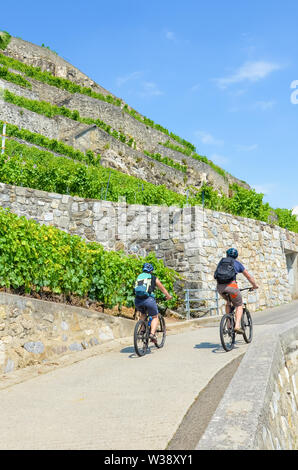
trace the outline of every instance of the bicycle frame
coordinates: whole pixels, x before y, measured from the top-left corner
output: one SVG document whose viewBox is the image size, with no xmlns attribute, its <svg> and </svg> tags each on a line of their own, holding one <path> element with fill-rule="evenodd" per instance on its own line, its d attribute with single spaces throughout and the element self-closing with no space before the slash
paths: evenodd
<svg viewBox="0 0 298 470">
<path fill-rule="evenodd" d="M 148 313 L 147 309 L 140 309 L 139 307 L 135 309 L 135 316 L 139 311 L 145 317 L 138 320 L 135 327 L 134 336 L 134 344 L 135 350 L 138 356 L 142 356 L 145 355 L 149 347 L 151 324 L 152 317 Z M 163 347 L 165 341 L 166 333 L 166 328 L 165 321 L 160 312 L 158 316 L 159 321 L 157 331 L 156 329 L 156 334 L 161 333 L 156 342 L 154 342 L 155 346 L 159 349 Z M 140 341 L 141 345 L 138 345 Z"/>
<path fill-rule="evenodd" d="M 223 347 L 227 352 L 233 349 L 235 343 L 236 333 L 234 329 L 235 327 L 235 312 L 236 308 L 232 304 L 231 298 L 229 294 L 229 306 L 230 312 L 224 314 L 221 320 L 220 327 L 220 336 L 221 342 Z M 250 343 L 252 339 L 252 329 L 253 329 L 251 316 L 246 306 L 247 302 L 245 300 L 243 303 L 243 314 L 241 320 L 241 325 L 243 329 L 243 337 L 246 343 Z M 244 288 L 239 291 L 254 290 L 251 288 Z M 249 334 L 246 333 L 248 328 Z"/>
</svg>

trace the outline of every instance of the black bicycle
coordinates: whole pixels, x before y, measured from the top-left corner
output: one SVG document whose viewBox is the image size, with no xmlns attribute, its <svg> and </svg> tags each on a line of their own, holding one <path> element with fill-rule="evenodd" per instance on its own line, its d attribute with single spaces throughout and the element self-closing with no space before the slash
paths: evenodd
<svg viewBox="0 0 298 470">
<path fill-rule="evenodd" d="M 220 335 L 221 343 L 224 349 L 228 352 L 232 350 L 234 346 L 235 342 L 236 335 L 235 328 L 235 309 L 230 299 L 230 313 L 227 313 L 222 316 L 220 324 Z M 243 337 L 246 343 L 251 343 L 253 336 L 253 326 L 251 314 L 248 310 L 247 305 L 245 300 L 243 303 L 243 314 L 241 320 L 241 328 L 244 330 Z M 240 289 L 240 291 L 247 291 L 245 290 L 253 291 L 253 288 L 247 287 L 249 288 Z"/>
<path fill-rule="evenodd" d="M 145 320 L 139 319 L 136 324 L 134 331 L 134 345 L 135 351 L 138 356 L 144 356 L 149 349 L 150 335 L 152 317 L 148 313 L 147 309 L 142 309 L 142 307 L 135 308 L 135 318 L 138 311 L 142 314 L 145 314 L 146 316 Z M 167 308 L 163 308 L 162 306 L 158 305 L 159 314 L 158 315 L 159 323 L 155 334 L 157 339 L 153 344 L 159 349 L 163 347 L 165 343 L 166 335 L 166 327 L 164 318 Z"/>
</svg>

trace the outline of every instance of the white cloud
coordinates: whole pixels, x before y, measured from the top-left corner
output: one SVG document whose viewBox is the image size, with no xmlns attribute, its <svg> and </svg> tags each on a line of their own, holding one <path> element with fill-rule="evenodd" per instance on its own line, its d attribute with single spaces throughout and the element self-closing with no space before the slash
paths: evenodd
<svg viewBox="0 0 298 470">
<path fill-rule="evenodd" d="M 165 35 L 168 40 L 173 40 L 171 41 L 175 40 L 175 33 L 171 31 L 166 31 Z"/>
<path fill-rule="evenodd" d="M 141 77 L 143 74 L 142 72 L 138 71 L 134 72 L 132 72 L 132 73 L 125 76 L 119 77 L 117 77 L 116 82 L 117 86 L 119 87 L 128 82 L 134 80 L 141 78 Z"/>
<path fill-rule="evenodd" d="M 135 71 L 127 75 L 117 78 L 116 81 L 117 86 L 120 87 L 126 84 L 129 86 L 134 86 L 134 89 L 129 91 L 129 93 L 133 93 L 137 95 L 142 97 L 157 96 L 163 95 L 163 92 L 158 88 L 157 84 L 151 81 L 145 81 L 142 77 L 144 76 L 144 72 L 139 71 Z M 136 83 L 131 84 L 133 81 Z"/>
<path fill-rule="evenodd" d="M 195 134 L 196 138 L 197 136 L 203 144 L 220 146 L 224 145 L 224 141 L 222 140 L 217 139 L 209 133 L 202 131 L 196 131 Z"/>
<path fill-rule="evenodd" d="M 254 188 L 257 193 L 262 193 L 265 195 L 271 194 L 276 188 L 276 185 L 272 183 L 263 183 L 265 184 L 255 185 Z"/>
<path fill-rule="evenodd" d="M 216 164 L 220 166 L 227 164 L 229 161 L 229 159 L 224 156 L 217 154 L 213 154 L 210 156 L 210 160 Z"/>
<path fill-rule="evenodd" d="M 272 109 L 276 102 L 272 100 L 273 101 L 260 101 L 256 102 L 253 106 L 254 109 L 259 109 L 263 111 L 265 111 L 271 109 Z"/>
<path fill-rule="evenodd" d="M 265 78 L 274 71 L 279 69 L 282 67 L 280 65 L 272 62 L 260 61 L 255 61 L 253 62 L 246 62 L 240 67 L 231 75 L 226 77 L 215 79 L 218 86 L 223 89 L 227 88 L 229 85 L 246 81 L 255 82 Z"/>
<path fill-rule="evenodd" d="M 200 84 L 197 84 L 193 85 L 190 89 L 191 92 L 195 92 L 199 90 L 200 88 Z"/>
<path fill-rule="evenodd" d="M 163 95 L 163 93 L 158 87 L 156 83 L 152 82 L 142 82 L 141 87 L 142 85 L 142 89 L 136 93 L 141 97 L 158 96 Z"/>
</svg>

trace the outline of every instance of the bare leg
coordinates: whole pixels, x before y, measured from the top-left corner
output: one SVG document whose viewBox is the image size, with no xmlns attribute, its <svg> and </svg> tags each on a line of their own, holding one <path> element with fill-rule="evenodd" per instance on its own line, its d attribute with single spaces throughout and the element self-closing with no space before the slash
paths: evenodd
<svg viewBox="0 0 298 470">
<path fill-rule="evenodd" d="M 151 323 L 151 334 L 155 335 L 158 325 L 159 320 L 158 316 L 154 317 L 153 316 Z"/>
<path fill-rule="evenodd" d="M 225 309 L 226 313 L 230 313 L 230 305 L 228 301 L 227 300 L 225 307 Z"/>
<path fill-rule="evenodd" d="M 158 325 L 159 320 L 158 316 L 154 317 L 153 316 L 151 323 L 151 328 L 150 333 L 154 335 L 156 332 Z M 146 315 L 145 314 L 141 314 L 139 318 L 145 321 L 146 317 Z"/>
<path fill-rule="evenodd" d="M 243 306 L 238 306 L 240 307 L 236 307 L 235 319 L 236 319 L 235 325 L 235 329 L 237 329 L 241 328 L 241 320 L 243 312 Z"/>
</svg>

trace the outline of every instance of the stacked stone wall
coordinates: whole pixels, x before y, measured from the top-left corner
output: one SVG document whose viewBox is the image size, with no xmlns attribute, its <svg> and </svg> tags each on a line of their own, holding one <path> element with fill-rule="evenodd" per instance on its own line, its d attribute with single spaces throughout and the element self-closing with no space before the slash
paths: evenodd
<svg viewBox="0 0 298 470">
<path fill-rule="evenodd" d="M 268 331 L 254 340 L 245 355 L 210 422 L 204 434 L 197 445 L 196 450 L 298 450 L 298 341 L 298 323 L 297 319 L 284 324 L 269 327 Z"/>
<path fill-rule="evenodd" d="M 285 250 L 298 251 L 298 235 L 276 226 L 272 226 L 262 222 L 208 210 L 203 210 L 201 206 L 180 208 L 176 207 L 131 205 L 74 197 L 8 185 L 0 184 L 0 206 L 9 208 L 15 213 L 35 220 L 39 223 L 53 225 L 71 234 L 79 235 L 89 241 L 97 241 L 109 250 L 123 250 L 127 253 L 144 256 L 153 250 L 159 258 L 164 260 L 166 265 L 175 269 L 185 280 L 185 287 L 198 288 L 205 299 L 215 294 L 215 284 L 213 273 L 220 258 L 225 255 L 226 249 L 232 246 L 237 247 L 240 259 L 250 274 L 254 276 L 259 287 L 257 291 L 248 294 L 248 301 L 252 311 L 289 302 L 292 298 L 286 263 Z M 244 277 L 239 276 L 240 287 L 245 287 L 249 284 Z"/>
<path fill-rule="evenodd" d="M 81 116 L 102 120 L 113 128 L 122 132 L 126 135 L 134 138 L 139 155 L 145 161 L 139 166 L 144 167 L 149 164 L 144 157 L 143 149 L 153 153 L 160 153 L 165 156 L 171 154 L 171 158 L 179 162 L 185 161 L 188 167 L 187 178 L 187 184 L 199 187 L 205 182 L 228 195 L 229 183 L 235 183 L 246 187 L 250 187 L 231 175 L 224 177 L 207 164 L 198 161 L 179 152 L 167 149 L 159 144 L 168 141 L 177 146 L 177 142 L 167 135 L 135 119 L 117 106 L 88 96 L 79 94 L 72 94 L 66 91 L 43 83 L 27 77 L 32 86 L 32 91 L 2 80 L 0 86 L 7 88 L 15 94 L 24 96 L 31 99 L 50 102 L 55 105 L 62 106 L 79 111 Z M 60 124 L 59 138 L 81 149 L 83 144 L 85 150 L 89 148 L 95 151 L 102 152 L 107 143 L 115 149 L 115 142 L 111 143 L 108 135 L 104 137 L 105 142 L 102 146 L 102 139 L 88 139 L 87 145 L 79 139 L 73 139 L 78 129 L 78 123 L 69 121 L 66 129 L 63 125 L 63 120 Z M 36 46 L 31 51 L 31 46 L 28 42 L 30 64 L 39 50 L 41 54 L 40 60 L 46 64 L 50 58 L 54 60 L 50 70 L 55 75 L 56 66 L 62 70 L 63 59 L 56 59 L 55 54 Z M 129 159 L 131 155 L 130 149 L 125 145 L 121 154 L 129 157 L 125 163 L 125 169 L 129 174 L 130 166 Z M 24 53 L 19 60 L 29 62 L 25 54 L 26 44 L 24 41 L 19 44 Z M 11 50 L 7 51 L 7 55 L 15 57 L 17 52 L 17 45 L 13 43 Z M 115 165 L 120 160 L 117 168 L 120 169 L 124 159 L 119 159 L 119 155 L 114 154 Z M 5 120 L 12 123 L 16 121 L 15 115 L 9 121 L 9 113 Z M 44 64 L 43 69 L 48 70 L 48 66 Z M 59 76 L 65 76 L 64 72 Z M 150 175 L 150 169 L 146 171 Z M 182 182 L 185 187 L 186 182 Z M 17 115 L 19 110 L 16 109 Z"/>
<path fill-rule="evenodd" d="M 129 336 L 132 337 L 135 324 L 132 320 L 113 316 L 90 309 L 65 305 L 64 303 L 49 302 L 0 292 L 0 373 L 8 373 L 27 366 L 50 362 L 60 356 L 87 349 L 103 344 L 108 341 Z"/>
<path fill-rule="evenodd" d="M 136 150 L 123 143 L 96 126 L 91 126 L 60 116 L 50 118 L 0 100 L 0 119 L 50 138 L 54 138 L 83 151 L 91 150 L 102 155 L 102 164 L 158 185 L 163 184 L 174 191 L 185 193 L 186 184 L 199 188 L 204 183 L 211 185 L 216 189 L 228 194 L 229 185 L 228 180 L 213 170 L 209 165 L 197 161 L 173 150 L 170 158 L 182 164 L 188 163 L 187 174 L 153 159 L 143 153 L 143 148 L 149 149 L 153 154 L 156 150 L 166 157 L 169 152 L 165 147 L 161 148 L 158 142 L 167 140 L 163 134 L 137 121 L 114 105 L 82 95 L 68 93 L 31 79 L 33 86 L 32 91 L 23 88 L 11 83 L 0 80 L 0 87 L 5 88 L 13 93 L 30 99 L 48 101 L 53 104 L 69 106 L 69 100 L 77 99 L 79 103 L 88 102 L 88 107 L 81 106 L 77 108 L 82 116 L 88 116 L 95 119 L 99 117 L 128 136 L 132 135 L 140 143 Z M 122 125 L 127 119 L 130 124 L 129 129 Z M 99 114 L 106 112 L 107 115 Z"/>
<path fill-rule="evenodd" d="M 0 95 L 0 120 L 4 121 L 17 126 L 42 135 L 51 139 L 61 140 L 83 151 L 90 149 L 97 153 L 101 154 L 101 162 L 103 166 L 112 168 L 152 183 L 158 185 L 164 184 L 167 188 L 176 192 L 185 194 L 185 181 L 186 175 L 182 172 L 157 161 L 115 139 L 101 129 L 83 124 L 61 116 L 50 118 L 2 101 Z M 200 180 L 197 175 L 193 175 L 190 173 L 188 178 L 189 182 L 195 186 L 200 186 L 204 180 Z M 77 134 L 81 134 L 80 138 L 76 139 L 73 137 Z"/>
<path fill-rule="evenodd" d="M 12 37 L 5 51 L 1 51 L 1 53 L 32 66 L 36 67 L 40 67 L 42 71 L 47 71 L 55 76 L 67 79 L 85 87 L 91 87 L 95 92 L 112 95 L 112 94 L 100 86 L 74 66 L 54 52 L 45 47 L 41 47 L 39 46 L 19 38 Z"/>
</svg>

